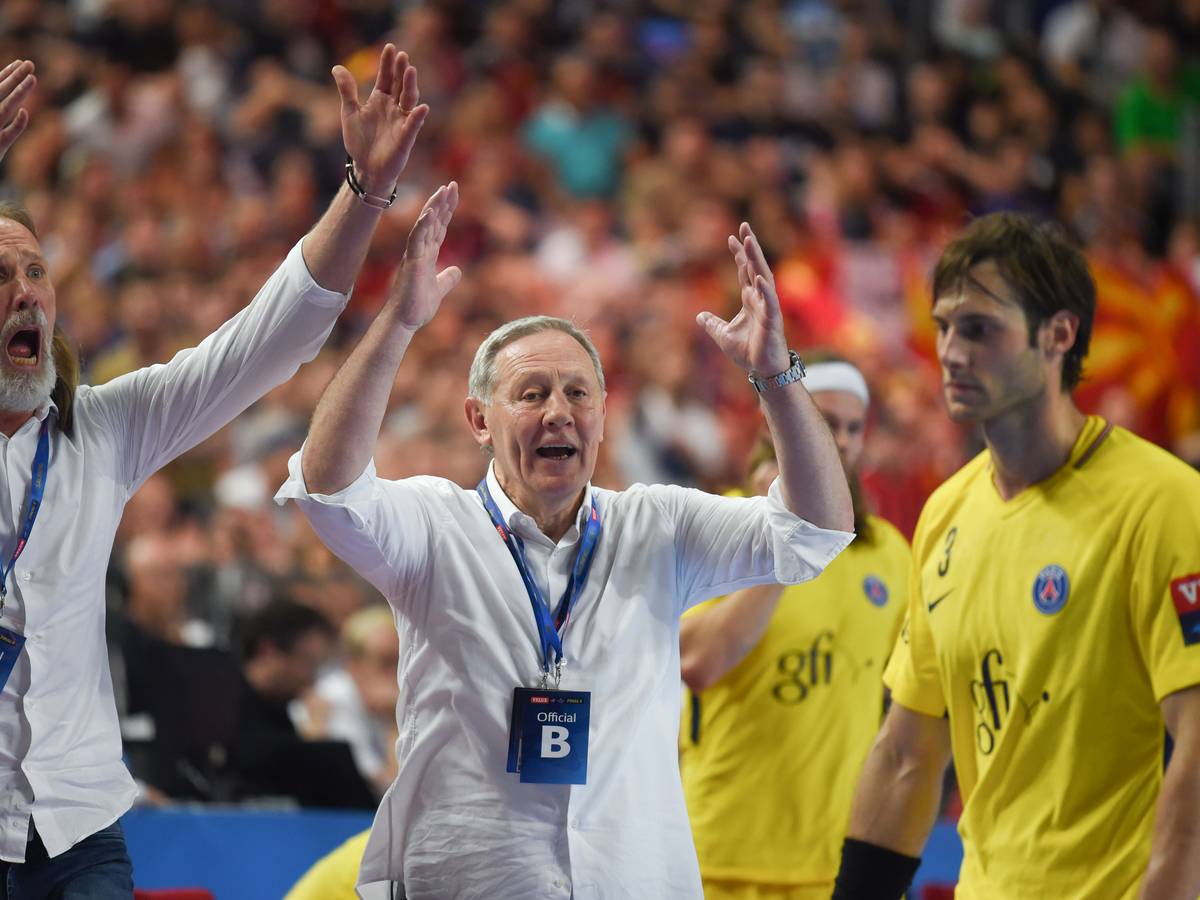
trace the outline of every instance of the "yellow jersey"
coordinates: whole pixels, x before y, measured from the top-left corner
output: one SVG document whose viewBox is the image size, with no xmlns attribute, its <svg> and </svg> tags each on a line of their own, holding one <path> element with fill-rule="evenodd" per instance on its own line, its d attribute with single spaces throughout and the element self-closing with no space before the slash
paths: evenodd
<svg viewBox="0 0 1200 900">
<path fill-rule="evenodd" d="M 959 826 L 965 855 L 956 896 L 961 900 L 1134 898 L 1149 860 L 1154 811 L 1163 773 L 1164 725 L 1159 703 L 1165 696 L 1200 682 L 1200 606 L 1195 602 L 1200 580 L 1200 474 L 1159 448 L 1096 417 L 1089 417 L 1063 468 L 1005 502 L 995 490 L 990 452 L 984 451 L 939 488 L 927 502 L 914 535 L 912 584 L 906 621 L 885 676 L 896 703 L 931 716 L 949 715 L 955 765 L 964 804 Z"/>
<path fill-rule="evenodd" d="M 905 607 L 911 554 L 903 536 L 890 524 L 872 515 L 873 542 L 854 541 L 815 581 L 786 588 L 761 640 L 747 656 L 715 685 L 696 696 L 686 692 L 681 729 L 681 775 L 702 875 L 707 880 L 732 880 L 777 885 L 833 885 L 858 774 L 881 721 L 883 697 L 882 670 L 897 635 Z"/>
<path fill-rule="evenodd" d="M 314 864 L 289 891 L 283 900 L 358 900 L 356 885 L 359 868 L 370 833 L 369 829 L 351 837 Z"/>
</svg>

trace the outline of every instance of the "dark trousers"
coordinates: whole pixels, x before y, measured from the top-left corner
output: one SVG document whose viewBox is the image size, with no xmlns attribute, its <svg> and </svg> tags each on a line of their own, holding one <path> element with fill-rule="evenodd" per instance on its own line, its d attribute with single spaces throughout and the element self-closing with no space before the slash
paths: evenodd
<svg viewBox="0 0 1200 900">
<path fill-rule="evenodd" d="M 132 865 L 128 854 L 123 831 L 117 822 L 84 839 L 57 857 L 49 858 L 39 835 L 31 822 L 24 864 L 0 861 L 0 900 L 130 900 L 133 894 Z"/>
</svg>

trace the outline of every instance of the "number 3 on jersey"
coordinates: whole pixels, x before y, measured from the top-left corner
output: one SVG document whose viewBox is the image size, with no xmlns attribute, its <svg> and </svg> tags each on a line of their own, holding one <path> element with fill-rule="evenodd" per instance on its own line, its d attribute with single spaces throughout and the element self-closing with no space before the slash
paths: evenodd
<svg viewBox="0 0 1200 900">
<path fill-rule="evenodd" d="M 949 570 L 951 559 L 951 553 L 955 540 L 957 532 L 957 527 L 951 527 L 946 535 L 943 559 L 941 561 L 938 566 L 938 576 L 945 577 Z"/>
</svg>

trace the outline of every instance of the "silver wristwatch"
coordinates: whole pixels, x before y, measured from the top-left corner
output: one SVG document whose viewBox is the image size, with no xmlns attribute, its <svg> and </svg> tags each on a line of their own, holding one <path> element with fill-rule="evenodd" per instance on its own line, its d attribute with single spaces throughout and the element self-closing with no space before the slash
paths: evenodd
<svg viewBox="0 0 1200 900">
<path fill-rule="evenodd" d="M 755 389 L 757 393 L 761 394 L 773 387 L 782 387 L 802 379 L 806 375 L 806 370 L 799 354 L 794 350 L 789 350 L 790 368 L 776 375 L 763 379 L 757 378 L 752 374 L 748 375 L 748 380 Z"/>
</svg>

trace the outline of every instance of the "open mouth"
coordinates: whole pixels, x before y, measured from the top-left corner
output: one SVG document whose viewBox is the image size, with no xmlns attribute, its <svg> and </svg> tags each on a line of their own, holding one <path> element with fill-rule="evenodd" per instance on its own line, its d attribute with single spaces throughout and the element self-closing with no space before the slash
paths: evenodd
<svg viewBox="0 0 1200 900">
<path fill-rule="evenodd" d="M 572 457 L 578 452 L 575 448 L 569 445 L 549 445 L 537 448 L 537 454 L 542 458 L 558 460 L 564 460 Z"/>
<path fill-rule="evenodd" d="M 39 351 L 41 343 L 41 335 L 37 329 L 20 329 L 13 334 L 8 343 L 6 349 L 9 360 L 16 365 L 25 366 L 36 366 L 39 361 Z"/>
</svg>

